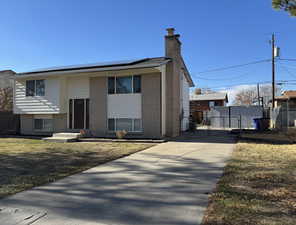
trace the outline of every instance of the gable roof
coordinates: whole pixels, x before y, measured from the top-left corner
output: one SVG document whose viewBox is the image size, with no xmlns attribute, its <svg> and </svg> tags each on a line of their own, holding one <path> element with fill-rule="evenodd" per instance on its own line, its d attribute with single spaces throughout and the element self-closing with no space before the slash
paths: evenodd
<svg viewBox="0 0 296 225">
<path fill-rule="evenodd" d="M 228 98 L 227 93 L 215 92 L 217 93 L 201 94 L 198 95 L 194 94 L 190 95 L 190 100 L 193 101 L 203 101 L 220 100 L 226 100 L 224 101 L 228 102 Z"/>
<path fill-rule="evenodd" d="M 136 69 L 151 68 L 160 66 L 165 64 L 171 61 L 171 58 L 165 57 L 155 57 L 153 58 L 146 58 L 134 60 L 117 61 L 100 63 L 84 64 L 72 65 L 68 66 L 54 67 L 39 69 L 26 72 L 17 73 L 16 76 L 22 77 L 29 76 L 27 77 L 34 76 L 46 76 L 51 74 L 56 75 L 64 74 L 76 72 L 83 72 L 106 71 L 119 70 L 132 69 Z M 182 58 L 183 70 L 186 78 L 191 88 L 194 84 L 184 62 Z"/>
<path fill-rule="evenodd" d="M 164 57 L 157 57 L 153 58 L 147 58 L 135 60 L 117 61 L 100 63 L 84 64 L 75 65 L 67 66 L 55 67 L 33 70 L 33 71 L 17 73 L 17 76 L 32 75 L 36 74 L 41 75 L 46 75 L 53 72 L 57 74 L 63 72 L 69 71 L 70 72 L 80 72 L 83 70 L 91 71 L 95 69 L 97 71 L 119 70 L 123 69 L 142 68 L 156 67 L 165 64 L 170 61 L 171 61 L 171 59 Z"/>
<path fill-rule="evenodd" d="M 277 100 L 282 100 L 295 99 L 296 97 L 296 91 L 294 90 L 287 90 L 289 91 L 284 91 L 281 96 L 278 96 L 274 99 Z"/>
</svg>

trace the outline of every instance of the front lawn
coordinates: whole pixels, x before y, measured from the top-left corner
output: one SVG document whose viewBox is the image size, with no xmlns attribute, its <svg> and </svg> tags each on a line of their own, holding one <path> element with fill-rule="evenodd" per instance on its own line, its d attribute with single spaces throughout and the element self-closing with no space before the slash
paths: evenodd
<svg viewBox="0 0 296 225">
<path fill-rule="evenodd" d="M 135 143 L 85 143 L 81 142 L 73 143 L 51 143 L 40 140 L 34 140 L 18 138 L 0 138 L 0 198 L 39 185 L 54 181 L 61 178 L 77 173 L 95 166 L 148 148 L 155 144 Z"/>
<path fill-rule="evenodd" d="M 230 161 L 224 170 L 224 174 L 218 183 L 216 191 L 210 196 L 210 202 L 203 221 L 203 225 L 296 225 L 296 145 L 279 145 L 245 142 L 238 143 Z"/>
</svg>

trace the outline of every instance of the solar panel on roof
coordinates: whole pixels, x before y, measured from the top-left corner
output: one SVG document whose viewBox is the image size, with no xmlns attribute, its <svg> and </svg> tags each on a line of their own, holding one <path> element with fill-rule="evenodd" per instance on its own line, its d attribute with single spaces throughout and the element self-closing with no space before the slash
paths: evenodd
<svg viewBox="0 0 296 225">
<path fill-rule="evenodd" d="M 25 73 L 39 72 L 48 71 L 56 70 L 73 69 L 87 67 L 94 67 L 107 66 L 120 65 L 125 64 L 129 64 L 134 63 L 142 59 L 135 59 L 133 60 L 127 60 L 117 61 L 103 62 L 97 63 L 83 64 L 71 65 L 67 66 L 53 67 L 38 69 L 26 72 Z"/>
</svg>

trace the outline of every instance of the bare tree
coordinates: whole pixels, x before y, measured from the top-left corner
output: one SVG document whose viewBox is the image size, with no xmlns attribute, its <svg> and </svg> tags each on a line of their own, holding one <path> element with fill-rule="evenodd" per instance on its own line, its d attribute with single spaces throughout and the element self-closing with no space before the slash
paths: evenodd
<svg viewBox="0 0 296 225">
<path fill-rule="evenodd" d="M 0 88 L 0 111 L 12 111 L 13 105 L 13 89 L 10 87 L 6 87 L 4 88 Z"/>
<path fill-rule="evenodd" d="M 258 105 L 258 96 L 257 89 L 255 86 L 251 86 L 247 88 L 245 88 L 243 89 L 236 94 L 234 101 L 234 105 Z M 270 85 L 261 85 L 259 90 L 260 94 L 261 100 L 260 100 L 264 107 L 267 107 L 272 98 L 272 86 Z M 276 87 L 276 94 L 279 94 L 281 90 L 279 87 Z"/>
<path fill-rule="evenodd" d="M 243 89 L 236 94 L 234 101 L 234 105 L 253 105 L 256 97 L 256 91 L 253 87 L 249 87 L 251 88 Z"/>
</svg>

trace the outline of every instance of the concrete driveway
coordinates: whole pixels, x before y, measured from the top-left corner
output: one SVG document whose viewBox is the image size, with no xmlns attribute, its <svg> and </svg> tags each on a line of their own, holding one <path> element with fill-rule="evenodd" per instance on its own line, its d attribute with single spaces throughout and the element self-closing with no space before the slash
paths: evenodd
<svg viewBox="0 0 296 225">
<path fill-rule="evenodd" d="M 101 224 L 116 225 L 151 225 L 155 224 L 168 225 L 196 225 L 200 223 L 208 200 L 208 193 L 212 191 L 223 170 L 225 163 L 232 151 L 234 144 L 234 138 L 222 131 L 217 133 L 185 137 L 155 146 L 149 149 L 115 161 L 96 167 L 79 174 L 71 176 L 53 183 L 22 192 L 10 197 L 0 200 L 0 225 L 22 225 L 26 224 L 41 225 L 97 225 Z"/>
</svg>

